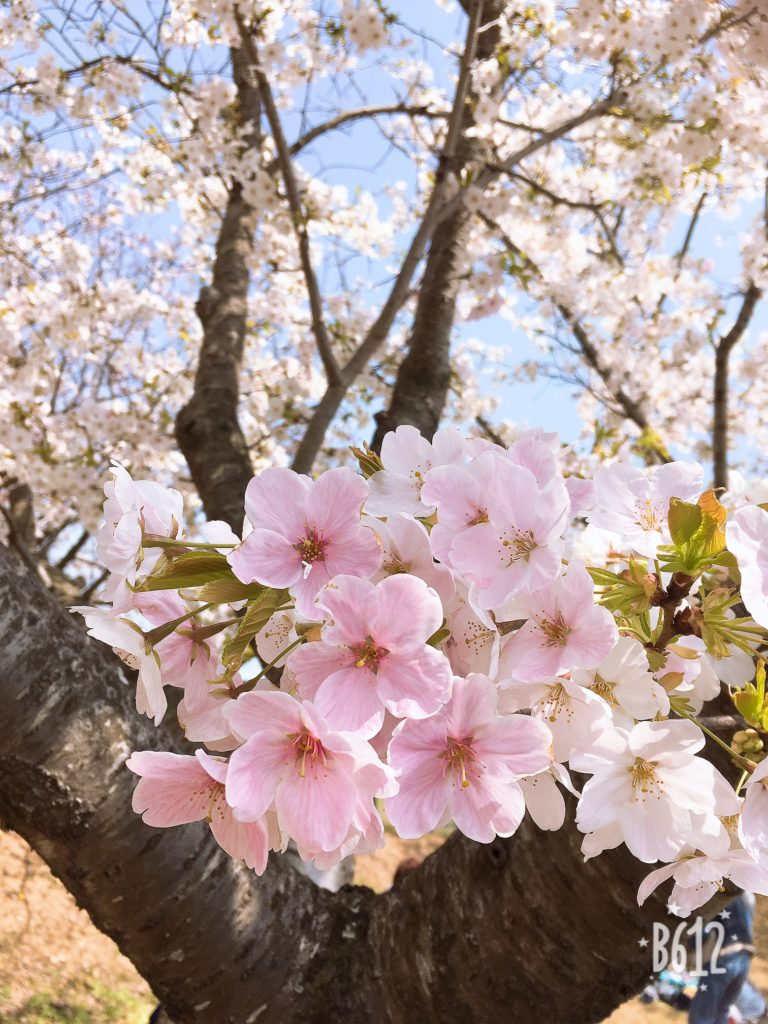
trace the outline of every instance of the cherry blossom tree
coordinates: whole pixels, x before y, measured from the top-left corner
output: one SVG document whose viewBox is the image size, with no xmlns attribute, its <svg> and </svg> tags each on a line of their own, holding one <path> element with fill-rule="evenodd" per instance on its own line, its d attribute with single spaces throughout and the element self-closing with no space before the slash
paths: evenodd
<svg viewBox="0 0 768 1024">
<path fill-rule="evenodd" d="M 569 1022 L 598 1019 L 643 981 L 649 965 L 624 923 L 646 865 L 664 859 L 640 892 L 674 876 L 677 907 L 726 878 L 763 884 L 762 776 L 744 747 L 726 756 L 749 768 L 739 840 L 724 823 L 741 807 L 691 718 L 728 683 L 738 684 L 746 723 L 763 723 L 754 654 L 766 624 L 761 496 L 762 340 L 749 334 L 766 278 L 764 91 L 768 20 L 747 2 L 544 3 L 468 0 L 439 23 L 458 31 L 447 46 L 385 4 L 191 2 L 91 5 L 24 2 L 3 10 L 1 207 L 4 218 L 0 342 L 7 371 L 0 450 L 7 546 L 0 549 L 4 708 L 0 807 L 147 977 L 174 1021 L 451 1020 L 459 1010 L 478 1022 L 507 1011 Z M 585 430 L 566 454 L 503 416 L 497 395 L 477 383 L 486 365 L 500 385 L 508 355 L 473 341 L 465 325 L 500 315 L 516 322 L 541 349 L 513 373 L 555 375 L 577 389 Z M 451 818 L 462 832 L 390 895 L 321 892 L 278 858 L 257 873 L 288 835 L 318 868 L 380 840 L 377 799 L 406 836 Z M 78 599 L 89 631 L 137 670 L 136 709 L 161 724 L 171 685 L 184 687 L 173 725 L 151 729 L 136 716 L 119 666 L 66 620 L 43 583 Z M 395 159 L 402 182 L 339 184 L 332 165 L 334 146 Z M 728 280 L 697 238 L 741 207 L 751 219 Z M 292 682 L 290 692 L 261 691 L 239 673 L 247 653 Z M 726 570 L 741 569 L 742 591 L 697 583 L 727 547 L 720 526 L 729 507 Z M 636 794 L 660 795 L 651 830 L 628 818 L 616 778 Z M 575 799 L 564 762 L 587 775 L 574 825 L 556 831 Z M 358 450 L 363 476 L 330 465 L 370 433 L 372 449 Z M 637 912 L 638 933 L 665 910 L 657 896 Z M 114 457 L 103 526 L 96 536 L 103 479 Z M 693 454 L 712 464 L 643 468 Z M 566 539 L 571 517 L 587 515 L 590 528 Z M 390 729 L 389 760 L 370 741 Z M 201 585 L 204 606 L 188 603 L 184 588 Z M 223 626 L 202 613 L 232 604 Z M 733 487 L 722 507 L 707 484 Z M 315 785 L 306 807 L 295 775 Z M 624 695 L 624 657 L 637 683 Z M 442 770 L 421 771 L 431 749 Z M 568 907 L 580 926 L 563 935 Z M 211 678 L 229 697 L 211 700 Z M 731 618 L 739 596 L 749 616 Z"/>
</svg>

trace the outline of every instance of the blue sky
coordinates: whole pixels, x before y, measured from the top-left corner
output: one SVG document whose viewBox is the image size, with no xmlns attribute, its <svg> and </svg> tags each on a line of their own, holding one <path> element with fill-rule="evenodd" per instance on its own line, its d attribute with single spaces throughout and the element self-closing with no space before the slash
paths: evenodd
<svg viewBox="0 0 768 1024">
<path fill-rule="evenodd" d="M 384 182 L 405 181 L 413 187 L 413 169 L 403 155 L 388 147 L 375 127 L 368 122 L 359 122 L 349 132 L 339 133 L 316 144 L 303 158 L 306 167 L 314 172 L 323 169 L 324 179 L 353 188 L 361 185 L 376 192 Z M 582 426 L 576 407 L 575 389 L 571 385 L 543 378 L 533 382 L 514 381 L 502 386 L 499 415 L 520 423 L 558 431 L 564 439 L 575 439 Z M 434 71 L 436 84 L 451 88 L 449 77 L 452 65 L 442 54 L 439 43 L 463 38 L 466 20 L 457 5 L 452 13 L 441 10 L 433 0 L 392 0 L 387 5 L 410 28 L 419 30 L 430 39 L 424 42 L 424 52 Z M 746 205 L 734 219 L 725 220 L 712 211 L 701 216 L 691 253 L 695 256 L 707 256 L 715 262 L 715 276 L 729 290 L 735 291 L 740 272 L 739 237 L 752 221 L 758 207 Z M 503 347 L 508 353 L 507 363 L 512 367 L 541 354 L 525 333 L 508 320 L 497 316 L 472 323 L 457 323 L 456 332 L 459 339 L 478 338 L 492 346 Z M 392 102 L 392 93 L 383 89 L 381 75 L 372 74 L 361 78 L 366 91 L 366 103 Z M 764 302 L 758 308 L 746 343 L 768 328 L 768 308 Z M 687 217 L 681 217 L 672 246 L 674 252 L 680 247 L 687 225 Z M 350 106 L 361 102 L 359 96 L 349 96 Z M 518 307 L 522 313 L 527 306 L 521 296 Z M 729 305 L 729 315 L 738 301 L 735 296 Z"/>
</svg>

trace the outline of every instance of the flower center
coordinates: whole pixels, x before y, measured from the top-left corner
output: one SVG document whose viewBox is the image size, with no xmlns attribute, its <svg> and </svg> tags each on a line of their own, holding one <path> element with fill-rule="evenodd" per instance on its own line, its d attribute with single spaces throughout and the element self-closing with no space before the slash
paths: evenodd
<svg viewBox="0 0 768 1024">
<path fill-rule="evenodd" d="M 547 647 L 561 646 L 565 645 L 568 637 L 572 631 L 570 626 L 565 623 L 562 613 L 559 610 L 553 619 L 549 619 L 543 618 L 539 620 L 539 627 L 544 635 Z"/>
<path fill-rule="evenodd" d="M 463 640 L 465 647 L 477 655 L 490 643 L 491 643 L 497 634 L 479 622 L 470 622 L 465 625 Z"/>
<path fill-rule="evenodd" d="M 487 510 L 478 508 L 476 508 L 472 517 L 468 519 L 466 525 L 469 527 L 489 522 Z"/>
<path fill-rule="evenodd" d="M 388 650 L 377 646 L 371 636 L 367 636 L 363 643 L 350 648 L 355 658 L 355 667 L 369 669 L 371 672 L 376 673 L 381 662 L 389 652 Z"/>
<path fill-rule="evenodd" d="M 647 531 L 657 531 L 664 522 L 666 518 L 662 509 L 654 504 L 649 498 L 643 502 L 635 501 L 635 521 L 638 526 Z"/>
<path fill-rule="evenodd" d="M 598 674 L 596 674 L 594 682 L 590 689 L 613 706 L 619 705 L 614 692 L 614 684 L 606 681 Z"/>
<path fill-rule="evenodd" d="M 210 798 L 208 807 L 207 820 L 213 823 L 214 817 L 218 818 L 219 823 L 223 823 L 228 807 L 225 797 L 225 788 L 223 784 L 215 783 L 211 786 L 210 793 Z"/>
<path fill-rule="evenodd" d="M 629 769 L 632 776 L 632 784 L 636 796 L 640 793 L 646 795 L 661 787 L 661 781 L 657 773 L 657 763 L 647 761 L 642 758 L 638 757 Z"/>
<path fill-rule="evenodd" d="M 454 784 L 458 783 L 462 789 L 468 788 L 472 780 L 478 779 L 482 773 L 483 766 L 478 761 L 472 747 L 473 737 L 469 736 L 459 740 L 448 736 L 447 745 L 440 757 L 443 762 L 443 777 L 450 771 L 454 779 Z"/>
<path fill-rule="evenodd" d="M 322 743 L 314 736 L 305 729 L 303 732 L 291 737 L 292 745 L 295 749 L 295 764 L 299 769 L 298 774 L 303 779 L 306 774 L 308 760 L 310 770 L 316 770 L 321 767 L 325 767 L 327 763 L 327 757 Z"/>
<path fill-rule="evenodd" d="M 315 527 L 307 530 L 305 537 L 295 543 L 294 547 L 300 554 L 302 562 L 305 568 L 305 579 L 309 574 L 314 563 L 324 558 L 324 553 L 327 543 Z"/>
<path fill-rule="evenodd" d="M 573 712 L 568 693 L 562 684 L 557 683 L 550 687 L 547 699 L 542 706 L 546 719 L 553 723 L 557 720 L 560 714 L 564 712 L 572 718 Z"/>
<path fill-rule="evenodd" d="M 388 575 L 392 575 L 406 573 L 410 573 L 412 564 L 402 561 L 399 557 L 392 555 L 389 560 L 383 563 L 382 567 L 382 571 L 386 572 Z"/>
<path fill-rule="evenodd" d="M 507 566 L 511 565 L 522 558 L 527 560 L 531 553 L 538 546 L 531 530 L 517 533 L 512 538 L 508 537 L 502 540 L 502 547 L 505 549 L 504 554 L 507 559 Z"/>
</svg>

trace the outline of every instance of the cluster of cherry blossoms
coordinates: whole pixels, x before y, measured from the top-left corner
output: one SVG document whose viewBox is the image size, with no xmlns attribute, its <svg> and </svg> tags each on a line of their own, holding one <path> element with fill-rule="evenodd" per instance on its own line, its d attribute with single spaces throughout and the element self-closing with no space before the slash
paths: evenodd
<svg viewBox="0 0 768 1024">
<path fill-rule="evenodd" d="M 402 837 L 416 837 L 451 823 L 479 843 L 514 834 L 527 811 L 541 829 L 559 829 L 566 817 L 565 789 L 574 795 L 585 858 L 623 843 L 642 862 L 656 865 L 639 896 L 673 875 L 673 903 L 682 914 L 702 904 L 726 877 L 768 895 L 768 760 L 761 763 L 720 741 L 743 773 L 735 788 L 701 752 L 706 739 L 696 715 L 727 684 L 748 724 L 768 729 L 764 666 L 757 653 L 768 629 L 768 510 L 753 504 L 730 513 L 704 485 L 701 467 L 677 462 L 644 471 L 621 461 L 601 468 L 591 480 L 562 474 L 562 449 L 554 436 L 531 430 L 506 449 L 444 428 L 430 443 L 407 425 L 386 436 L 380 456 L 356 449 L 362 473 L 335 467 L 314 480 L 283 468 L 265 469 L 247 486 L 243 538 L 221 523 L 208 522 L 187 539 L 179 494 L 112 465 L 99 541 L 112 608 L 80 608 L 90 631 L 137 671 L 137 709 L 160 723 L 167 709 L 166 686 L 183 689 L 177 715 L 189 741 L 201 745 L 194 756 L 147 751 L 132 754 L 127 766 L 140 777 L 133 806 L 151 826 L 169 826 L 206 818 L 221 847 L 261 873 L 270 849 L 283 850 L 293 839 L 302 858 L 324 868 L 382 845 L 385 817 Z"/>
</svg>

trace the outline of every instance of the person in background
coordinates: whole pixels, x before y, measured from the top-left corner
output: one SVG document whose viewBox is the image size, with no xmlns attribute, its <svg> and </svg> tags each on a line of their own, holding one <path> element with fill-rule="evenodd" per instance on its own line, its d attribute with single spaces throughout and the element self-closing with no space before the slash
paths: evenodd
<svg viewBox="0 0 768 1024">
<path fill-rule="evenodd" d="M 716 966 L 724 973 L 710 973 L 702 977 L 690 1006 L 688 1018 L 689 1024 L 728 1024 L 732 1020 L 731 1007 L 738 1002 L 748 976 L 755 948 L 753 944 L 753 919 L 755 900 L 753 894 L 744 892 L 732 901 L 719 916 L 725 930 L 723 942 L 718 952 Z M 744 1020 L 757 1020 L 765 1011 L 765 1004 L 756 989 L 752 989 L 751 995 L 757 997 L 762 1003 L 761 1009 L 754 998 L 745 1009 L 750 1015 L 742 1014 Z M 755 1009 L 759 1009 L 758 1017 L 751 1016 Z"/>
</svg>

